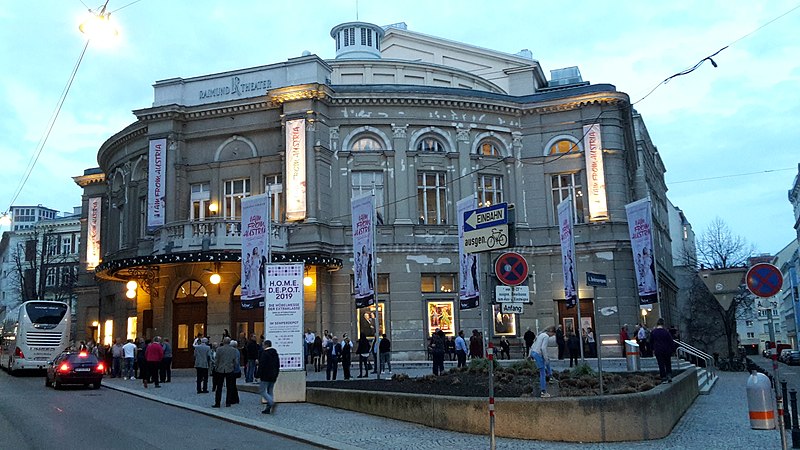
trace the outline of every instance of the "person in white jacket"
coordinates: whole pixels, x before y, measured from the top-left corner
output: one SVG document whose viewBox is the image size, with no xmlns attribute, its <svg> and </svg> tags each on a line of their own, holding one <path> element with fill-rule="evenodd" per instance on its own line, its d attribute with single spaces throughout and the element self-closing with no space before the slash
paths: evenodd
<svg viewBox="0 0 800 450">
<path fill-rule="evenodd" d="M 546 392 L 547 378 L 548 377 L 552 376 L 552 370 L 550 366 L 547 350 L 548 343 L 551 337 L 555 335 L 556 327 L 551 325 L 538 335 L 531 348 L 530 355 L 534 360 L 539 370 L 540 386 L 540 397 L 545 398 L 550 397 L 550 394 Z"/>
</svg>

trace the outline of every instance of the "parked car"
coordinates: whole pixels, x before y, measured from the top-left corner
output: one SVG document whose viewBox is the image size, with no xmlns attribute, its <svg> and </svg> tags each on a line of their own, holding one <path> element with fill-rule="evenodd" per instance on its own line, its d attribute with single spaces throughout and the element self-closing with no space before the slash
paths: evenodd
<svg viewBox="0 0 800 450">
<path fill-rule="evenodd" d="M 778 360 L 785 363 L 787 358 L 789 354 L 792 350 L 790 349 L 784 349 L 780 351 L 778 358 Z"/>
<path fill-rule="evenodd" d="M 786 364 L 791 365 L 800 365 L 800 350 L 792 350 L 788 355 L 785 360 Z"/>
<path fill-rule="evenodd" d="M 105 371 L 105 364 L 101 362 L 93 355 L 85 351 L 79 352 L 69 352 L 63 353 L 50 362 L 46 370 L 45 386 L 52 386 L 59 390 L 64 385 L 74 384 L 75 385 L 83 385 L 87 387 L 91 385 L 96 389 L 100 388 L 103 375 Z"/>
</svg>

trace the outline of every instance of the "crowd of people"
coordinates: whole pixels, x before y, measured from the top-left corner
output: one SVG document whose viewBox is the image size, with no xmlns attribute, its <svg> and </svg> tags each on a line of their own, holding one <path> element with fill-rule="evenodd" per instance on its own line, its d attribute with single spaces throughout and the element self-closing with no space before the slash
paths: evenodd
<svg viewBox="0 0 800 450">
<path fill-rule="evenodd" d="M 381 335 L 380 339 L 369 339 L 367 335 L 363 332 L 356 342 L 351 341 L 347 333 L 343 333 L 341 340 L 326 329 L 321 336 L 317 335 L 311 330 L 307 330 L 304 336 L 304 357 L 306 365 L 311 364 L 315 372 L 325 371 L 327 380 L 337 380 L 339 365 L 341 365 L 344 379 L 347 380 L 351 379 L 351 367 L 354 355 L 358 358 L 359 368 L 359 374 L 356 378 L 367 378 L 370 374 L 387 373 L 392 374 L 391 361 L 391 342 L 385 333 Z"/>
</svg>

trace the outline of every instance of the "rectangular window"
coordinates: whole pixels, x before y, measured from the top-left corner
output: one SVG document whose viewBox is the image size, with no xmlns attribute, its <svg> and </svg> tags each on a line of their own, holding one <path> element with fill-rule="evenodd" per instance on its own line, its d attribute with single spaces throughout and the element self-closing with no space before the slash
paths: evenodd
<svg viewBox="0 0 800 450">
<path fill-rule="evenodd" d="M 492 321 L 494 325 L 494 336 L 500 336 L 504 335 L 509 336 L 516 336 L 516 314 L 511 314 L 501 313 L 501 309 L 500 305 L 492 305 L 493 310 Z"/>
<path fill-rule="evenodd" d="M 343 31 L 344 45 L 345 46 L 349 46 L 349 29 L 345 28 Z"/>
<path fill-rule="evenodd" d="M 769 325 L 767 324 L 763 324 L 763 331 L 764 333 L 768 333 L 769 331 Z"/>
<path fill-rule="evenodd" d="M 752 327 L 753 325 L 753 321 L 751 320 L 746 320 L 746 326 L 748 327 Z"/>
<path fill-rule="evenodd" d="M 456 292 L 455 288 L 456 280 L 455 274 L 421 274 L 421 293 L 451 293 Z"/>
<path fill-rule="evenodd" d="M 189 334 L 188 325 L 186 324 L 178 324 L 178 328 L 177 349 L 188 349 L 189 341 L 188 332 Z"/>
<path fill-rule="evenodd" d="M 747 332 L 747 338 L 755 338 L 755 334 L 752 332 Z"/>
<path fill-rule="evenodd" d="M 363 195 L 372 193 L 373 185 L 375 190 L 375 204 L 377 215 L 377 225 L 382 225 L 384 220 L 384 205 L 385 201 L 384 196 L 384 185 L 383 172 L 368 172 L 352 172 L 352 185 L 351 198 L 359 197 Z"/>
<path fill-rule="evenodd" d="M 429 335 L 434 332 L 437 328 L 441 330 L 448 336 L 455 336 L 454 303 L 453 301 L 432 301 L 427 304 L 428 333 Z"/>
<path fill-rule="evenodd" d="M 367 308 L 356 309 L 356 312 L 358 316 L 358 330 L 357 335 L 360 336 L 363 334 L 368 338 L 373 338 L 375 335 L 375 321 L 376 315 L 374 305 Z M 384 303 L 380 301 L 379 305 L 380 321 L 380 333 L 382 334 L 386 333 L 386 323 Z"/>
<path fill-rule="evenodd" d="M 111 346 L 113 343 L 113 320 L 110 319 L 105 321 L 105 325 L 103 331 L 103 345 Z"/>
<path fill-rule="evenodd" d="M 420 172 L 418 175 L 418 211 L 420 224 L 433 224 L 438 225 L 447 223 L 446 198 L 446 190 L 445 173 L 441 172 Z"/>
<path fill-rule="evenodd" d="M 70 266 L 61 266 L 60 269 L 60 282 L 61 286 L 65 287 L 69 287 L 73 285 L 75 280 L 75 275 L 74 268 Z"/>
<path fill-rule="evenodd" d="M 195 221 L 196 220 L 202 221 L 206 218 L 211 216 L 210 205 L 210 187 L 209 183 L 197 183 L 190 185 L 190 197 L 191 207 L 189 216 L 189 220 Z"/>
<path fill-rule="evenodd" d="M 47 236 L 46 234 L 45 238 L 47 241 L 47 256 L 54 256 L 59 254 L 59 240 L 58 236 L 54 235 Z"/>
<path fill-rule="evenodd" d="M 477 181 L 478 207 L 484 207 L 494 205 L 503 202 L 503 180 L 501 176 L 479 175 Z"/>
<path fill-rule="evenodd" d="M 285 214 L 284 205 L 282 199 L 283 195 L 282 174 L 273 174 L 265 176 L 264 187 L 264 192 L 271 193 L 270 204 L 271 221 L 274 223 L 283 223 Z"/>
<path fill-rule="evenodd" d="M 353 46 L 354 44 L 355 46 L 355 29 L 354 27 L 350 27 L 349 30 L 349 45 Z"/>
<path fill-rule="evenodd" d="M 360 29 L 361 35 L 361 44 L 362 46 L 366 46 L 367 44 L 367 36 L 368 30 L 367 30 L 363 28 Z"/>
<path fill-rule="evenodd" d="M 570 197 L 570 193 L 572 193 L 573 213 L 573 220 L 575 224 L 584 223 L 583 206 L 583 194 L 582 187 L 580 183 L 580 172 L 575 173 L 565 173 L 552 175 L 553 218 L 554 224 L 557 224 L 557 207 L 560 202 Z"/>
<path fill-rule="evenodd" d="M 56 285 L 57 275 L 57 271 L 55 267 L 51 267 L 46 269 L 46 286 L 49 287 L 53 287 Z"/>
<path fill-rule="evenodd" d="M 241 211 L 241 199 L 250 195 L 250 180 L 248 179 L 225 180 L 224 191 L 224 211 L 223 209 L 224 218 L 228 220 L 236 220 L 240 219 Z"/>
<path fill-rule="evenodd" d="M 139 225 L 138 229 L 140 238 L 145 238 L 147 235 L 147 197 L 139 197 Z"/>
<path fill-rule="evenodd" d="M 70 235 L 64 235 L 61 239 L 61 253 L 65 255 L 69 255 L 73 253 L 72 250 L 72 236 Z"/>
<path fill-rule="evenodd" d="M 389 285 L 389 274 L 380 274 L 380 272 L 377 276 L 377 284 L 378 294 L 390 294 Z M 354 282 L 354 276 L 352 273 L 350 276 L 350 291 L 351 295 L 355 295 Z"/>
</svg>

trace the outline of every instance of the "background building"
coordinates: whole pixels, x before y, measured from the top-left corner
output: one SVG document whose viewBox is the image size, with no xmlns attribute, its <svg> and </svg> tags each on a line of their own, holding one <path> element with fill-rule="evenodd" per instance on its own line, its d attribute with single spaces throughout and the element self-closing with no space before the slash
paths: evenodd
<svg viewBox="0 0 800 450">
<path fill-rule="evenodd" d="M 526 330 L 557 323 L 569 329 L 578 327 L 576 310 L 565 307 L 555 206 L 565 198 L 573 201 L 582 326 L 595 328 L 597 335 L 616 339 L 620 326 L 645 320 L 652 326 L 660 315 L 677 322 L 677 301 L 664 165 L 629 97 L 611 85 L 585 82 L 576 67 L 552 71 L 550 81 L 528 50 L 511 55 L 406 30 L 403 24 L 383 28 L 358 21 L 333 27 L 337 59 L 325 60 L 310 54 L 279 63 L 192 78 L 175 78 L 155 82 L 153 106 L 135 111 L 136 121 L 104 142 L 97 153 L 99 166 L 74 179 L 84 188 L 82 271 L 80 278 L 79 334 L 94 332 L 86 323 L 99 322 L 102 335 L 168 336 L 174 344 L 176 366 L 189 365 L 191 337 L 203 333 L 215 340 L 227 329 L 234 335 L 263 332 L 263 309 L 242 310 L 239 298 L 241 198 L 271 192 L 273 262 L 305 262 L 313 283 L 305 288 L 305 327 L 347 334 L 372 333 L 367 312 L 354 309 L 349 199 L 374 190 L 378 207 L 377 264 L 381 327 L 390 336 L 397 359 L 424 359 L 428 335 L 438 326 L 453 332 L 482 328 L 478 309 L 460 311 L 457 297 L 459 276 L 456 201 L 475 195 L 480 206 L 506 202 L 516 206 L 516 247 L 531 267 L 528 284 L 532 301 L 519 316 L 488 309 L 486 292 L 481 303 L 491 317 L 490 335 L 518 337 Z M 652 200 L 655 256 L 661 300 L 649 314 L 641 315 L 624 205 L 647 196 Z M 286 122 L 301 119 L 306 145 L 298 155 L 286 152 Z M 607 274 L 610 285 L 595 290 L 585 285 L 584 271 Z M 495 255 L 481 254 L 480 274 L 491 288 L 497 283 L 490 267 Z M 586 155 L 588 126 L 599 132 L 601 153 Z M 128 280 L 139 282 L 134 298 L 125 297 Z M 211 273 L 222 274 L 222 283 L 210 284 Z M 156 180 L 161 194 L 148 194 Z M 306 168 L 288 175 L 286 166 Z"/>
</svg>

